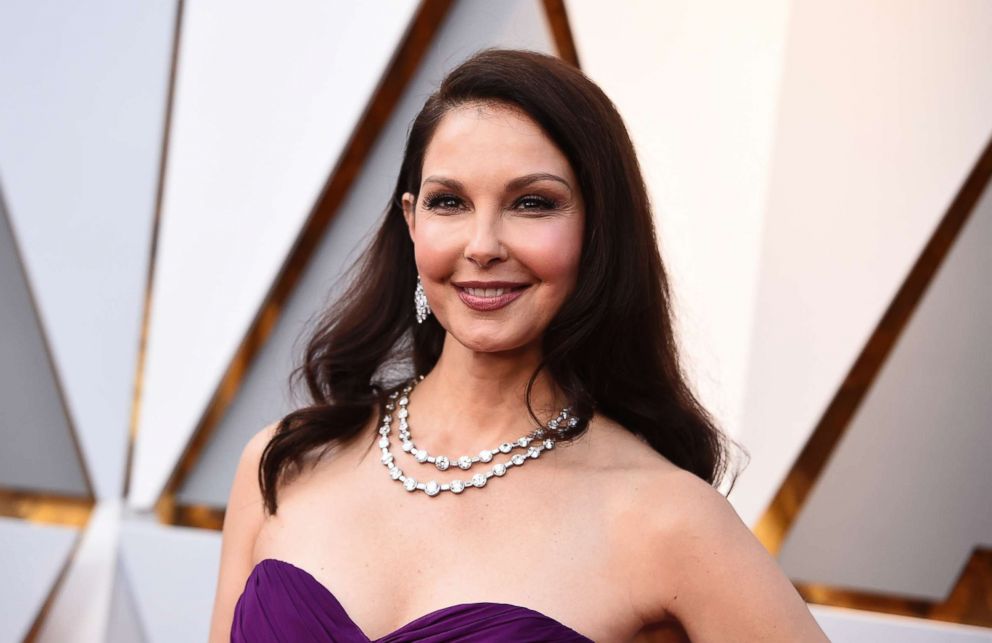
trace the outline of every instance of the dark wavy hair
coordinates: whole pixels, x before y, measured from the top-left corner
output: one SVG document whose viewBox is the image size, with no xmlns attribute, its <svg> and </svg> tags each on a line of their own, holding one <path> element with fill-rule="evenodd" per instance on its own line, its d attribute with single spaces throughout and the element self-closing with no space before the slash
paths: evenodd
<svg viewBox="0 0 992 643">
<path fill-rule="evenodd" d="M 359 435 L 375 414 L 382 414 L 387 396 L 415 373 L 427 374 L 439 359 L 446 331 L 432 315 L 424 324 L 416 324 L 413 301 L 417 272 L 401 202 L 403 193 L 419 194 L 424 153 L 441 119 L 449 110 L 467 103 L 494 103 L 519 108 L 536 122 L 569 160 L 583 194 L 586 222 L 576 287 L 549 324 L 542 338 L 542 361 L 529 379 L 526 399 L 531 416 L 541 425 L 531 406 L 531 390 L 542 368 L 565 394 L 580 423 L 560 439 L 566 443 L 584 434 L 595 409 L 640 437 L 671 462 L 716 486 L 727 472 L 729 440 L 691 392 L 681 368 L 674 334 L 669 286 L 655 236 L 652 212 L 636 155 L 622 119 L 606 94 L 579 70 L 554 57 L 526 50 L 484 49 L 453 69 L 428 98 L 410 128 L 399 176 L 380 227 L 368 247 L 345 275 L 351 280 L 343 295 L 317 318 L 289 384 L 304 379 L 310 404 L 284 416 L 263 452 L 257 476 L 268 513 L 277 511 L 277 485 L 289 471 L 303 466 L 304 456 L 319 447 L 324 452 Z"/>
</svg>

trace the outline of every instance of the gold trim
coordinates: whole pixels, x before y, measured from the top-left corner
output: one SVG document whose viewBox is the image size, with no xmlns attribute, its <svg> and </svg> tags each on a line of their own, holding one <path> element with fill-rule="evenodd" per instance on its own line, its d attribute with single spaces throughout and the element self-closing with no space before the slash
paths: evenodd
<svg viewBox="0 0 992 643">
<path fill-rule="evenodd" d="M 852 420 L 875 379 L 974 209 L 980 197 L 992 178 L 992 140 L 989 140 L 977 161 L 846 376 L 776 494 L 754 529 L 755 534 L 770 553 L 777 556 L 788 533 Z M 930 603 L 867 593 L 815 584 L 795 584 L 802 595 L 812 602 L 896 614 L 905 614 L 969 624 L 986 624 L 992 621 L 992 607 L 989 603 L 992 566 L 987 563 L 987 550 L 976 550 L 971 560 L 986 561 L 984 565 L 973 563 L 971 574 L 979 574 L 979 579 L 967 577 L 967 588 L 983 588 L 984 594 L 963 599 L 980 608 L 964 612 L 944 607 L 948 602 Z M 966 577 L 963 573 L 958 586 L 951 595 L 965 590 L 959 588 Z"/>
<path fill-rule="evenodd" d="M 804 599 L 811 603 L 841 607 L 983 627 L 992 627 L 992 606 L 988 603 L 992 593 L 992 549 L 975 547 L 952 590 L 944 601 L 931 601 L 878 594 L 811 583 L 796 583 L 797 588 Z"/>
<path fill-rule="evenodd" d="M 82 528 L 87 524 L 95 504 L 90 498 L 42 492 L 0 489 L 0 515 L 7 517 L 21 519 L 38 524 L 49 525 L 57 525 Z"/>
<path fill-rule="evenodd" d="M 566 10 L 564 0 L 543 0 L 543 5 L 559 57 L 577 68 L 581 68 L 575 43 Z"/>
<path fill-rule="evenodd" d="M 393 55 L 365 110 L 304 225 L 251 325 L 219 383 L 155 505 L 155 511 L 162 523 L 216 529 L 222 525 L 222 513 L 199 506 L 183 506 L 176 503 L 176 493 L 200 457 L 203 449 L 240 388 L 247 370 L 266 341 L 282 313 L 285 304 L 300 279 L 380 134 L 427 51 L 452 4 L 450 0 L 423 0 Z"/>
<path fill-rule="evenodd" d="M 175 502 L 173 496 L 171 499 L 164 497 L 162 501 L 156 506 L 160 520 L 176 526 L 185 526 L 218 531 L 222 531 L 226 508 L 221 508 L 200 504 L 180 504 Z M 167 504 L 171 501 L 172 505 Z"/>
</svg>

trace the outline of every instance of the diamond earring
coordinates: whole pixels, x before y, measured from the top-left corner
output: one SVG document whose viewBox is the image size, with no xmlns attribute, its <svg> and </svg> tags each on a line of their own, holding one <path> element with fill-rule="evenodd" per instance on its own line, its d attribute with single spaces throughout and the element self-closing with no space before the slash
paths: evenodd
<svg viewBox="0 0 992 643">
<path fill-rule="evenodd" d="M 417 279 L 417 284 L 414 298 L 415 304 L 416 318 L 418 323 L 423 323 L 432 312 L 427 300 L 425 291 L 422 285 L 419 273 Z"/>
</svg>

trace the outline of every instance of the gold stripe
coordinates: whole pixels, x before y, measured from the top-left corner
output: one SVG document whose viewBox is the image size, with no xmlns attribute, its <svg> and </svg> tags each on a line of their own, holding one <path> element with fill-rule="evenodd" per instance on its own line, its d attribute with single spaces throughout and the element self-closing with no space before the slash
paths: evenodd
<svg viewBox="0 0 992 643">
<path fill-rule="evenodd" d="M 12 518 L 17 518 L 43 525 L 57 525 L 81 528 L 86 525 L 94 507 L 94 501 L 90 498 L 34 491 L 20 491 L 0 488 L 0 515 Z"/>
<path fill-rule="evenodd" d="M 567 15 L 564 0 L 543 0 L 543 5 L 559 57 L 577 68 L 581 68 L 573 35 Z"/>
</svg>

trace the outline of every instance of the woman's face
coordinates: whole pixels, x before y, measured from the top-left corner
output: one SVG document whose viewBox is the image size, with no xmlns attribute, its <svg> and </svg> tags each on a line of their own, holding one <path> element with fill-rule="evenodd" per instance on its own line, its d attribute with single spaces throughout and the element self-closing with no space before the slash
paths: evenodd
<svg viewBox="0 0 992 643">
<path fill-rule="evenodd" d="M 566 157 L 525 113 L 512 106 L 471 103 L 453 109 L 444 116 L 426 150 L 419 196 L 403 194 L 404 213 L 415 248 L 416 263 L 432 311 L 447 332 L 470 350 L 491 352 L 518 349 L 538 340 L 576 284 L 585 216 L 580 187 Z"/>
</svg>

